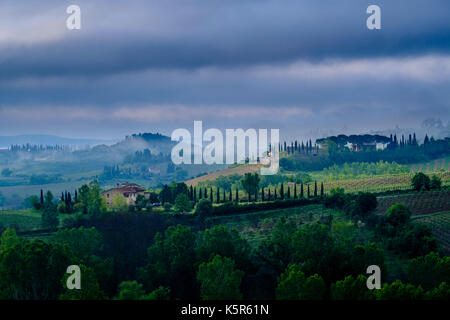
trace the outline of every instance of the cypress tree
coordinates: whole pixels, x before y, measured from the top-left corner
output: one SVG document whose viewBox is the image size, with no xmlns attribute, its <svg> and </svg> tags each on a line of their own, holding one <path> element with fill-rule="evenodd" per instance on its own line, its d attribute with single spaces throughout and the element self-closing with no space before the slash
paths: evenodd
<svg viewBox="0 0 450 320">
<path fill-rule="evenodd" d="M 225 187 L 223 190 L 223 201 L 225 204 L 226 200 L 226 196 Z"/>
<path fill-rule="evenodd" d="M 284 185 L 285 184 L 281 183 L 280 194 L 281 200 L 284 200 Z"/>
<path fill-rule="evenodd" d="M 314 197 L 317 197 L 317 182 L 315 181 L 314 193 Z"/>
<path fill-rule="evenodd" d="M 265 201 L 264 188 L 263 186 L 262 188 L 262 194 L 261 195 L 262 197 L 261 198 L 263 203 Z"/>
<path fill-rule="evenodd" d="M 213 194 L 212 187 L 210 187 L 210 200 L 212 204 L 213 202 Z"/>
<path fill-rule="evenodd" d="M 197 201 L 196 186 L 195 188 L 194 186 L 193 197 L 194 202 L 198 202 Z"/>
<path fill-rule="evenodd" d="M 304 192 L 303 183 L 301 183 L 301 187 L 300 196 L 302 199 L 304 196 Z"/>
<path fill-rule="evenodd" d="M 271 199 L 271 195 L 270 186 L 268 189 L 268 201 L 272 200 Z"/>
<path fill-rule="evenodd" d="M 229 200 L 231 203 L 232 199 L 232 190 L 230 186 L 229 195 Z"/>
<path fill-rule="evenodd" d="M 235 199 L 236 202 L 239 203 L 239 197 L 238 188 L 236 188 Z"/>
<path fill-rule="evenodd" d="M 41 188 L 40 193 L 40 200 L 41 208 L 44 203 L 44 200 L 43 191 Z"/>
<path fill-rule="evenodd" d="M 75 191 L 75 203 L 79 202 L 78 201 L 78 193 L 76 189 Z"/>
<path fill-rule="evenodd" d="M 288 184 L 287 194 L 287 198 L 290 199 L 290 187 Z"/>
<path fill-rule="evenodd" d="M 254 202 L 257 202 L 258 200 L 258 188 L 256 188 L 255 191 L 255 197 Z"/>
<path fill-rule="evenodd" d="M 307 188 L 307 195 L 309 199 L 310 197 L 310 188 L 308 183 Z"/>
<path fill-rule="evenodd" d="M 274 198 L 276 201 L 277 197 L 277 189 L 275 186 L 274 191 Z"/>
<path fill-rule="evenodd" d="M 321 191 L 320 192 L 321 196 L 324 196 L 324 186 L 322 181 L 321 184 Z"/>
<path fill-rule="evenodd" d="M 193 187 L 191 184 L 190 189 L 190 199 L 191 201 L 194 200 L 193 197 Z"/>
<path fill-rule="evenodd" d="M 297 197 L 297 192 L 296 183 L 294 183 L 294 199 L 298 198 Z"/>
<path fill-rule="evenodd" d="M 203 199 L 202 198 L 202 191 L 200 187 L 199 192 L 199 200 Z"/>
<path fill-rule="evenodd" d="M 61 202 L 64 203 L 66 202 L 64 196 L 64 192 L 62 192 L 61 197 Z"/>
<path fill-rule="evenodd" d="M 217 197 L 217 203 L 220 203 L 220 189 L 221 188 L 217 187 L 217 194 L 216 199 Z"/>
<path fill-rule="evenodd" d="M 207 195 L 207 189 L 205 186 L 204 191 L 204 197 L 206 200 L 208 196 Z"/>
</svg>

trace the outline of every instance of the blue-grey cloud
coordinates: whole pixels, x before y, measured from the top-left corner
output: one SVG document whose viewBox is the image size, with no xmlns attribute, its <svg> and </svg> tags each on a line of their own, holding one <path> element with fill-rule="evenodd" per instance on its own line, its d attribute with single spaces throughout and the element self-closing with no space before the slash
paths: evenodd
<svg viewBox="0 0 450 320">
<path fill-rule="evenodd" d="M 205 120 L 213 127 L 281 127 L 287 136 L 315 129 L 340 129 L 346 126 L 355 132 L 399 125 L 410 126 L 418 125 L 424 118 L 432 116 L 448 121 L 450 94 L 448 88 L 450 84 L 450 2 L 445 0 L 421 1 L 364 1 L 224 0 L 106 1 L 76 1 L 82 8 L 82 29 L 78 31 L 65 30 L 66 7 L 75 1 L 42 0 L 36 7 L 25 1 L 4 0 L 0 7 L 0 134 L 41 132 L 77 136 L 115 137 L 137 131 L 164 131 L 168 133 L 175 127 L 191 125 L 194 119 Z M 365 10 L 369 4 L 378 4 L 382 11 L 382 30 L 367 31 Z"/>
</svg>

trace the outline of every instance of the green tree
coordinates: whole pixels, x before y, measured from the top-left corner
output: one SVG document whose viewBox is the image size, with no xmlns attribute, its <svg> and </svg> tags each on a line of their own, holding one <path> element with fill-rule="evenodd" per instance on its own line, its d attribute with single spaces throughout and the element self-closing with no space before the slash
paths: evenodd
<svg viewBox="0 0 450 320">
<path fill-rule="evenodd" d="M 143 289 L 143 285 L 138 283 L 138 282 L 134 280 L 132 281 L 125 281 L 120 283 L 119 286 L 119 295 L 115 298 L 113 299 L 118 300 L 141 300 L 145 294 L 145 290 Z"/>
<path fill-rule="evenodd" d="M 212 216 L 213 211 L 213 207 L 211 201 L 207 199 L 201 199 L 196 205 L 195 207 L 195 211 L 194 211 L 196 215 L 203 219 L 208 217 Z"/>
<path fill-rule="evenodd" d="M 176 210 L 182 213 L 189 212 L 191 209 L 191 204 L 189 200 L 188 195 L 185 193 L 181 193 L 177 195 L 175 201 L 175 206 Z"/>
<path fill-rule="evenodd" d="M 337 281 L 336 283 L 332 284 L 330 289 L 331 295 L 332 300 L 371 300 L 375 298 L 372 290 L 368 290 L 366 282 L 367 280 L 365 276 L 359 275 L 355 278 L 352 276 L 348 276 L 344 278 L 344 280 Z"/>
<path fill-rule="evenodd" d="M 66 288 L 64 293 L 59 296 L 59 300 L 100 300 L 104 299 L 104 294 L 100 288 L 96 275 L 93 269 L 85 266 L 81 264 L 79 265 L 80 269 L 81 281 L 81 289 L 73 289 L 71 290 L 66 287 L 67 280 L 70 275 L 66 273 L 63 277 L 62 282 L 62 287 Z"/>
<path fill-rule="evenodd" d="M 424 300 L 436 300 L 449 301 L 450 299 L 450 285 L 446 282 L 442 282 L 439 286 L 424 293 Z"/>
<path fill-rule="evenodd" d="M 227 257 L 233 259 L 236 263 L 238 268 L 243 269 L 249 268 L 251 260 L 250 259 L 250 252 L 251 250 L 248 242 L 241 237 L 238 231 L 228 229 L 224 226 L 216 226 L 199 233 L 197 239 L 196 252 L 200 261 L 205 262 L 209 261 L 217 254 L 223 257 Z"/>
<path fill-rule="evenodd" d="M 119 194 L 118 194 L 114 197 L 112 205 L 112 209 L 117 212 L 126 212 L 128 209 L 128 204 L 125 197 L 123 195 Z"/>
<path fill-rule="evenodd" d="M 321 300 L 325 298 L 326 287 L 325 283 L 321 277 L 316 274 L 307 278 L 298 265 L 294 264 L 290 264 L 282 275 L 276 291 L 276 296 L 278 300 Z"/>
<path fill-rule="evenodd" d="M 56 230 L 59 225 L 59 218 L 57 209 L 53 206 L 45 206 L 41 216 L 42 226 L 49 229 Z"/>
<path fill-rule="evenodd" d="M 440 178 L 435 175 L 433 175 L 430 182 L 430 189 L 440 190 L 441 188 L 442 182 Z"/>
<path fill-rule="evenodd" d="M 98 183 L 98 181 L 94 180 L 87 185 L 85 184 L 79 188 L 77 196 L 78 203 L 79 201 L 78 207 L 80 207 L 83 213 L 88 214 L 97 214 L 102 213 L 106 211 L 106 201 L 102 198 L 101 193 L 101 189 Z"/>
<path fill-rule="evenodd" d="M 395 227 L 400 227 L 405 225 L 409 223 L 410 221 L 411 212 L 410 211 L 406 205 L 402 203 L 397 203 L 390 207 L 386 212 L 386 221 L 391 225 Z"/>
<path fill-rule="evenodd" d="M 302 264 L 302 270 L 307 274 L 319 273 L 326 281 L 334 281 L 342 277 L 342 274 L 346 268 L 348 257 L 345 247 L 338 243 L 331 233 L 329 226 L 323 224 L 315 223 L 306 225 L 298 230 L 297 230 L 292 239 L 293 253 L 293 260 L 295 263 Z"/>
<path fill-rule="evenodd" d="M 200 283 L 201 298 L 204 300 L 238 300 L 242 299 L 242 294 L 240 291 L 240 287 L 244 272 L 236 269 L 235 266 L 235 262 L 229 258 L 216 255 L 209 263 L 204 262 L 200 264 L 197 275 L 197 278 Z"/>
<path fill-rule="evenodd" d="M 70 249 L 73 254 L 76 258 L 78 263 L 92 267 L 97 259 L 96 257 L 100 254 L 103 248 L 103 238 L 100 232 L 99 232 L 93 227 L 89 228 L 79 227 L 80 228 L 64 229 L 58 231 L 52 236 L 52 240 L 55 242 L 65 246 Z"/>
<path fill-rule="evenodd" d="M 69 266 L 73 260 L 68 249 L 58 244 L 47 243 L 41 240 L 35 240 L 31 241 L 18 237 L 13 229 L 8 229 L 1 235 L 0 248 L 0 291 L 0 296 L 5 299 L 24 300 L 34 300 L 57 299 L 62 291 L 61 278 L 66 272 L 67 266 Z"/>
<path fill-rule="evenodd" d="M 180 225 L 168 227 L 163 235 L 160 233 L 156 233 L 153 245 L 148 250 L 148 262 L 142 273 L 146 285 L 149 290 L 159 286 L 170 287 L 175 298 L 193 298 L 194 294 L 191 289 L 195 287 L 195 274 L 196 262 L 195 243 L 196 239 L 195 235 L 189 227 Z"/>
<path fill-rule="evenodd" d="M 418 300 L 422 299 L 424 291 L 421 286 L 417 287 L 411 284 L 403 284 L 400 280 L 396 280 L 396 281 L 390 284 L 384 284 L 380 290 L 376 290 L 375 294 L 378 301 L 379 300 Z"/>
<path fill-rule="evenodd" d="M 143 296 L 141 299 L 144 300 L 169 300 L 170 298 L 170 288 L 161 286 L 159 287 L 148 294 Z"/>
<path fill-rule="evenodd" d="M 259 188 L 260 178 L 258 174 L 257 173 L 251 174 L 253 173 L 246 173 L 242 179 L 241 182 L 242 186 L 247 193 L 250 200 L 251 195 L 256 193 Z"/>
<path fill-rule="evenodd" d="M 416 191 L 429 190 L 430 188 L 430 178 L 425 174 L 421 172 L 417 172 L 413 177 L 411 181 L 411 184 L 414 190 L 415 189 Z"/>
<path fill-rule="evenodd" d="M 294 249 L 293 246 L 292 239 L 295 233 L 295 226 L 284 218 L 281 218 L 274 227 L 269 238 L 264 240 L 258 249 L 258 255 L 263 261 L 271 266 L 280 273 L 292 262 Z"/>
<path fill-rule="evenodd" d="M 438 253 L 432 252 L 425 256 L 420 256 L 411 260 L 410 261 L 408 267 L 408 281 L 415 285 L 421 285 L 425 290 L 429 290 L 438 286 L 441 282 L 445 282 L 450 284 L 450 256 L 445 256 L 441 258 Z"/>
<path fill-rule="evenodd" d="M 138 211 L 142 211 L 143 208 L 146 208 L 148 200 L 147 199 L 144 195 L 140 194 L 136 197 L 135 206 Z"/>
</svg>

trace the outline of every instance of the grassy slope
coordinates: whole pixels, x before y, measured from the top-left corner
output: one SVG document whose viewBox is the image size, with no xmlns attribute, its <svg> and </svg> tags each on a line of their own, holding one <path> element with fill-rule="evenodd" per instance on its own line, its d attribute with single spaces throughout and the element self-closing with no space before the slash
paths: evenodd
<svg viewBox="0 0 450 320">
<path fill-rule="evenodd" d="M 0 210 L 0 224 L 4 227 L 18 227 L 18 231 L 29 231 L 38 230 L 42 229 L 41 220 L 42 212 L 30 209 L 25 210 Z M 65 214 L 59 214 L 60 222 L 69 215 Z"/>
</svg>

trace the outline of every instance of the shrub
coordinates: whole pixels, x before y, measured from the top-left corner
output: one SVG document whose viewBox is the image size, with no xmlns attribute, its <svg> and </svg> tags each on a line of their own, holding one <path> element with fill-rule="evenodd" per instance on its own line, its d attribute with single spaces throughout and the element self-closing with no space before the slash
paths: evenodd
<svg viewBox="0 0 450 320">
<path fill-rule="evenodd" d="M 201 199 L 197 204 L 195 208 L 195 214 L 201 218 L 203 219 L 208 217 L 212 216 L 213 212 L 213 207 L 211 201 L 208 199 Z"/>
<path fill-rule="evenodd" d="M 417 191 L 429 190 L 430 188 L 430 178 L 425 174 L 421 172 L 415 174 L 411 181 L 411 184 L 414 190 L 415 189 Z"/>
</svg>

